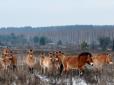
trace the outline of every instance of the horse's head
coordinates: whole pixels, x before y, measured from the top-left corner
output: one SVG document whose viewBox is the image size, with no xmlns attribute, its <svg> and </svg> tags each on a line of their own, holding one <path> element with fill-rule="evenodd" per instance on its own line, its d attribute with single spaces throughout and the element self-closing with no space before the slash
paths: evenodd
<svg viewBox="0 0 114 85">
<path fill-rule="evenodd" d="M 89 54 L 87 57 L 87 62 L 88 64 L 93 66 L 93 60 L 91 56 Z"/>
<path fill-rule="evenodd" d="M 111 54 L 107 54 L 106 61 L 106 63 L 110 64 L 114 64 L 113 63 L 112 59 Z"/>
</svg>

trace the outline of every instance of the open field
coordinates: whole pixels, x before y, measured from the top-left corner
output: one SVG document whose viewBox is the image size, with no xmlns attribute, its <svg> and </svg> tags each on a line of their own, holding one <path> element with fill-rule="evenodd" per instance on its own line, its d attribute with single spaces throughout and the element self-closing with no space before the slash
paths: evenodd
<svg viewBox="0 0 114 85">
<path fill-rule="evenodd" d="M 35 65 L 34 72 L 33 74 L 29 73 L 28 69 L 25 63 L 24 62 L 24 61 L 26 54 L 23 50 L 23 52 L 16 52 L 17 54 L 16 53 L 18 60 L 18 62 L 17 67 L 18 65 L 18 69 L 17 71 L 13 71 L 10 69 L 9 69 L 6 71 L 0 70 L 0 85 L 114 85 L 114 64 L 112 65 L 105 65 L 104 68 L 103 72 L 101 74 L 99 73 L 94 72 L 92 68 L 93 67 L 87 67 L 90 69 L 86 69 L 84 74 L 83 76 L 79 76 L 77 71 L 76 70 L 72 71 L 71 70 L 68 74 L 58 75 L 54 69 L 52 72 L 44 74 L 41 73 L 41 69 L 39 65 L 39 53 L 35 52 L 35 56 L 37 59 L 37 64 Z M 114 61 L 114 57 L 113 58 L 113 63 Z M 112 52 L 113 56 L 114 56 L 114 54 Z"/>
</svg>

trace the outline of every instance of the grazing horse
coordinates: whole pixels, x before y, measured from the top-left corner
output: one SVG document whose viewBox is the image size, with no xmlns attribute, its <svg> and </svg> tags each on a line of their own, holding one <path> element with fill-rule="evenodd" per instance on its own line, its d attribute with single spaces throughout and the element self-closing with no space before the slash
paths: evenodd
<svg viewBox="0 0 114 85">
<path fill-rule="evenodd" d="M 33 68 L 36 63 L 36 59 L 33 54 L 33 50 L 31 49 L 30 49 L 27 55 L 25 60 L 27 65 L 28 65 L 29 70 L 32 74 L 33 72 Z"/>
<path fill-rule="evenodd" d="M 92 54 L 87 52 L 80 53 L 78 56 L 72 56 L 74 57 L 69 56 L 65 57 L 64 54 L 63 54 L 59 52 L 58 55 L 58 59 L 60 59 L 63 65 L 63 70 L 64 72 L 68 72 L 70 70 L 75 69 L 79 70 L 79 71 L 81 75 L 84 69 L 85 64 L 88 64 L 93 65 L 92 56 Z"/>
<path fill-rule="evenodd" d="M 113 64 L 111 55 L 106 53 L 101 53 L 96 55 L 92 58 L 93 60 L 94 65 L 93 63 L 93 65 L 95 69 L 96 70 L 100 72 L 101 70 L 101 73 L 103 69 L 103 65 L 108 64 Z"/>
</svg>

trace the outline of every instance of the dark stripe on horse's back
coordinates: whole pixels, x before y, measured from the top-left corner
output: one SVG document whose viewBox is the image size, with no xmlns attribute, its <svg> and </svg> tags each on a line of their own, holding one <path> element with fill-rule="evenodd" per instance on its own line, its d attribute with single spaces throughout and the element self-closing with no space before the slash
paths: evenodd
<svg viewBox="0 0 114 85">
<path fill-rule="evenodd" d="M 83 52 L 79 54 L 78 57 L 84 56 L 88 56 L 88 54 L 91 58 L 92 56 L 92 54 L 88 52 Z"/>
</svg>

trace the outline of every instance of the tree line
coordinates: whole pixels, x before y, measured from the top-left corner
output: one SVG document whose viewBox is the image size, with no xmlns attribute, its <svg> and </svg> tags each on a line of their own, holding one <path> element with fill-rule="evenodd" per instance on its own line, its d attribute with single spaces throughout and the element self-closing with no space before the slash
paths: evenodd
<svg viewBox="0 0 114 85">
<path fill-rule="evenodd" d="M 31 37 L 30 39 L 26 39 L 28 38 L 23 35 L 16 35 L 13 33 L 12 33 L 8 35 L 0 35 L 0 45 L 2 46 L 6 46 L 4 45 L 9 46 L 13 46 L 11 45 L 15 46 L 29 44 L 27 43 L 32 44 L 45 45 L 48 43 L 53 42 L 51 40 L 44 36 L 39 37 L 37 36 Z"/>
<path fill-rule="evenodd" d="M 66 45 L 68 48 L 70 43 L 72 45 L 76 45 L 75 48 L 77 48 L 77 46 L 81 46 L 79 47 L 83 50 L 91 49 L 89 48 L 93 49 L 97 48 L 103 50 L 107 50 L 109 48 L 113 49 L 114 35 L 114 26 L 112 25 L 106 25 L 101 26 L 93 25 L 70 25 L 68 26 L 61 26 L 43 27 L 29 27 L 31 26 L 23 27 L 9 27 L 5 28 L 5 27 L 0 29 L 0 44 L 1 46 L 6 45 L 20 46 L 25 45 L 35 45 L 44 46 L 50 43 L 52 44 L 50 45 L 61 45 L 59 46 Z"/>
<path fill-rule="evenodd" d="M 29 44 L 27 43 L 41 46 L 44 46 L 48 44 L 49 43 L 54 43 L 54 41 L 50 39 L 45 36 L 40 36 L 42 37 L 36 36 L 32 37 L 28 39 L 28 38 L 23 35 L 16 35 L 13 33 L 12 33 L 8 35 L 0 35 L 0 45 L 2 46 L 6 45 L 7 46 L 15 46 L 24 45 L 22 46 Z M 87 43 L 89 42 L 83 41 L 84 42 L 80 43 L 80 46 L 81 50 L 85 51 L 91 49 L 95 49 L 97 47 L 98 49 L 98 47 L 103 51 L 107 50 L 108 49 L 114 50 L 114 38 L 113 40 L 109 37 L 101 37 L 97 39 L 98 43 L 99 44 L 94 43 L 94 42 L 90 44 Z M 57 45 L 64 45 L 62 41 L 63 40 L 59 40 L 56 44 Z"/>
</svg>

